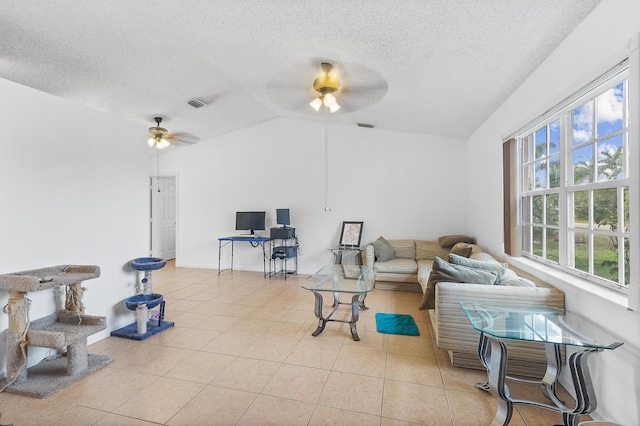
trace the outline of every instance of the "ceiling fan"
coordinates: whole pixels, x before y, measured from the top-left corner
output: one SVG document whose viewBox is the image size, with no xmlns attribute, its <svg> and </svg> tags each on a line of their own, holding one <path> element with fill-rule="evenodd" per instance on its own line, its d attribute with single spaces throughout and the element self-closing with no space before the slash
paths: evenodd
<svg viewBox="0 0 640 426">
<path fill-rule="evenodd" d="M 158 149 L 164 149 L 172 144 L 177 145 L 188 145 L 196 143 L 199 141 L 199 137 L 186 133 L 169 133 L 167 129 L 159 126 L 164 118 L 161 117 L 154 117 L 153 119 L 157 125 L 149 128 L 149 135 L 148 144 L 150 147 L 154 147 Z"/>
<path fill-rule="evenodd" d="M 324 61 L 321 65 L 324 75 L 315 79 L 313 85 L 314 90 L 321 94 L 308 104 L 316 111 L 319 111 L 320 107 L 323 105 L 328 108 L 330 113 L 338 111 L 341 107 L 338 103 L 333 93 L 337 91 L 340 87 L 340 80 L 336 77 L 329 75 L 333 68 L 332 64 Z"/>
<path fill-rule="evenodd" d="M 280 71 L 268 81 L 267 86 L 269 93 L 268 101 L 286 109 L 298 113 L 308 114 L 323 110 L 323 106 L 330 112 L 340 111 L 347 114 L 370 107 L 382 99 L 388 91 L 388 84 L 385 78 L 378 72 L 366 66 L 353 62 L 335 61 L 317 57 L 302 59 L 295 61 Z"/>
</svg>

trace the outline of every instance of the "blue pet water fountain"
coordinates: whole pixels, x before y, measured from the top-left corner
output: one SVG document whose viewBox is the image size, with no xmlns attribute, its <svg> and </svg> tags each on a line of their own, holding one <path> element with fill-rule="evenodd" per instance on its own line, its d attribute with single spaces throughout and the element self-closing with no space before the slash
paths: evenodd
<svg viewBox="0 0 640 426">
<path fill-rule="evenodd" d="M 154 257 L 143 257 L 134 259 L 129 262 L 129 266 L 136 271 L 144 271 L 144 276 L 141 281 L 141 285 L 142 293 L 135 295 L 124 300 L 125 306 L 136 313 L 136 322 L 119 329 L 111 332 L 112 336 L 122 337 L 137 340 L 143 340 L 168 328 L 174 326 L 174 322 L 164 321 L 164 314 L 165 302 L 162 295 L 152 292 L 152 271 L 161 269 L 168 263 L 165 259 Z M 149 310 L 159 306 L 160 306 L 158 319 L 149 321 Z"/>
</svg>

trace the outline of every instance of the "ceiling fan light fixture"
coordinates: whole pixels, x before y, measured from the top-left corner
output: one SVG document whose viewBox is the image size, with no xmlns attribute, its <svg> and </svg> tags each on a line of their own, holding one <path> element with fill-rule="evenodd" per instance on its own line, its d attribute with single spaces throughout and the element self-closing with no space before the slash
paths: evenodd
<svg viewBox="0 0 640 426">
<path fill-rule="evenodd" d="M 321 106 L 323 105 L 328 108 L 331 113 L 338 111 L 340 108 L 333 93 L 337 91 L 340 87 L 340 82 L 338 78 L 329 75 L 329 72 L 333 69 L 333 65 L 329 63 L 322 63 L 321 66 L 324 75 L 314 80 L 313 85 L 314 90 L 321 94 L 320 96 L 312 101 L 310 105 L 315 111 L 319 111 Z"/>
<path fill-rule="evenodd" d="M 170 144 L 170 142 L 163 138 L 160 138 L 156 145 L 157 149 L 162 149 L 167 148 Z"/>
<path fill-rule="evenodd" d="M 325 106 L 330 108 L 331 107 L 337 104 L 336 98 L 330 93 L 325 93 L 323 96 L 323 102 Z"/>
<path fill-rule="evenodd" d="M 337 111 L 341 108 L 339 104 L 337 102 L 335 97 L 330 93 L 327 93 L 323 95 L 324 99 L 323 104 L 328 108 L 329 108 L 330 113 L 333 113 Z"/>
<path fill-rule="evenodd" d="M 308 104 L 317 112 L 318 112 L 323 103 L 323 101 L 321 97 L 318 97 Z"/>
</svg>

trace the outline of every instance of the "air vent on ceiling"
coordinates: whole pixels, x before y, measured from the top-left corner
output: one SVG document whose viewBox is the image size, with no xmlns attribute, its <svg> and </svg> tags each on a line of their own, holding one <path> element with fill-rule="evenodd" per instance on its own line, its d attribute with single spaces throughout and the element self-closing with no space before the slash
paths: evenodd
<svg viewBox="0 0 640 426">
<path fill-rule="evenodd" d="M 374 128 L 374 126 L 373 124 L 361 123 L 356 123 L 358 127 L 370 128 Z"/>
<path fill-rule="evenodd" d="M 201 100 L 197 98 L 194 98 L 186 102 L 194 108 L 200 108 L 206 106 L 207 104 Z"/>
</svg>

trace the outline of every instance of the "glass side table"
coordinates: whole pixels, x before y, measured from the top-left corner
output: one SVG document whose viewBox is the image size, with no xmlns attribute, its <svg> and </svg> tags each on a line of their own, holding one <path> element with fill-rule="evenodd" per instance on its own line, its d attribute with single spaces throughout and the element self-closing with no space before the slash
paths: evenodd
<svg viewBox="0 0 640 426">
<path fill-rule="evenodd" d="M 498 398 L 498 409 L 492 425 L 509 425 L 513 411 L 513 403 L 528 404 L 548 409 L 562 414 L 564 426 L 577 426 L 580 415 L 589 415 L 596 407 L 596 398 L 587 363 L 588 355 L 606 350 L 612 350 L 622 345 L 606 332 L 578 315 L 553 308 L 532 307 L 504 304 L 498 306 L 468 302 L 460 302 L 461 307 L 474 328 L 480 332 L 478 348 L 478 356 L 488 371 L 488 383 L 479 387 L 489 392 Z M 503 339 L 511 339 L 545 343 L 547 366 L 546 373 L 540 382 L 512 378 L 506 376 L 508 352 Z M 556 394 L 556 383 L 562 368 L 561 345 L 573 346 L 577 351 L 571 354 L 567 361 L 576 395 L 576 405 L 573 409 L 566 407 Z M 505 382 L 505 378 L 541 385 L 543 394 L 552 401 L 554 405 L 546 404 L 534 401 L 513 399 Z"/>
<path fill-rule="evenodd" d="M 358 246 L 340 246 L 328 249 L 333 253 L 333 263 L 338 265 L 342 264 L 344 254 L 348 254 L 353 253 L 354 255 L 354 260 L 356 265 L 362 265 L 362 249 Z"/>
<path fill-rule="evenodd" d="M 322 268 L 310 277 L 307 285 L 303 285 L 300 287 L 312 291 L 315 297 L 315 307 L 314 312 L 319 321 L 317 329 L 311 335 L 318 336 L 324 329 L 327 322 L 332 321 L 349 323 L 352 336 L 355 341 L 359 341 L 356 325 L 359 318 L 359 311 L 368 309 L 364 304 L 367 293 L 374 289 L 375 277 L 375 271 L 371 268 L 358 265 L 329 265 Z M 341 304 L 351 304 L 351 320 L 332 319 L 333 315 Z M 333 294 L 334 301 L 332 311 L 325 317 L 323 313 L 323 300 L 322 293 L 329 292 Z M 339 293 L 346 293 L 351 295 L 351 302 L 339 302 Z"/>
</svg>

